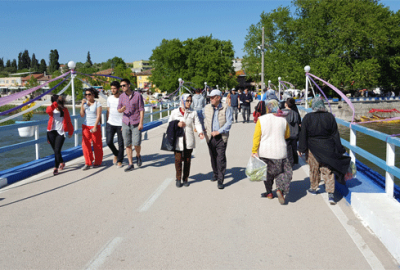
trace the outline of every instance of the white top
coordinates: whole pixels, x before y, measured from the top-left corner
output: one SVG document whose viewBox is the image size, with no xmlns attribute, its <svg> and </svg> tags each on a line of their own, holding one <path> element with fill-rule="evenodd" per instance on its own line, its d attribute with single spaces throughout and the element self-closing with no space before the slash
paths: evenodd
<svg viewBox="0 0 400 270">
<path fill-rule="evenodd" d="M 109 115 L 107 123 L 114 126 L 122 126 L 122 121 L 123 113 L 119 113 L 117 109 L 119 101 L 119 98 L 117 98 L 113 95 L 107 98 L 107 105 L 109 109 Z"/>
<path fill-rule="evenodd" d="M 259 150 L 259 156 L 264 158 L 273 159 L 283 159 L 287 157 L 287 146 L 285 138 L 285 134 L 287 125 L 287 120 L 283 117 L 274 116 L 273 114 L 266 114 L 258 118 L 260 122 L 261 126 L 261 136 Z"/>
<path fill-rule="evenodd" d="M 95 103 L 90 106 L 89 107 L 87 103 L 84 104 L 85 113 L 85 117 L 86 116 L 84 121 L 83 124 L 87 126 L 94 126 L 97 118 L 97 109 L 98 107 L 102 107 L 100 102 L 96 101 L 95 102 Z"/>
<path fill-rule="evenodd" d="M 60 116 L 60 111 L 59 111 L 56 109 L 54 109 L 53 112 L 53 120 L 52 129 L 50 130 L 55 130 L 57 131 L 59 135 L 63 136 L 65 134 L 63 126 L 63 117 Z"/>
</svg>

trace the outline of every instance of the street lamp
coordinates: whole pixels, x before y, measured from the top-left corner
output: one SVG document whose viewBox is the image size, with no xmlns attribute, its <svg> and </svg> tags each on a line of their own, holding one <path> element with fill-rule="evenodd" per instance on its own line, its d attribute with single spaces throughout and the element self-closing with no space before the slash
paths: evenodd
<svg viewBox="0 0 400 270">
<path fill-rule="evenodd" d="M 219 89 L 217 84 L 216 87 L 218 89 Z"/>
<path fill-rule="evenodd" d="M 307 110 L 308 106 L 308 87 L 309 83 L 307 73 L 309 73 L 310 69 L 311 69 L 309 65 L 308 65 L 304 67 L 304 71 L 306 72 L 306 83 L 305 98 L 305 107 Z"/>
<path fill-rule="evenodd" d="M 178 79 L 179 85 L 179 97 L 181 96 L 181 92 L 182 84 L 183 84 L 182 81 L 184 81 L 180 78 Z"/>
<path fill-rule="evenodd" d="M 278 81 L 279 85 L 278 83 L 279 88 L 278 95 L 279 101 L 280 99 L 281 86 L 281 82 L 279 81 L 281 81 L 281 77 L 278 77 Z"/>
<path fill-rule="evenodd" d="M 265 50 L 264 43 L 264 27 L 262 27 L 262 44 L 256 47 L 260 50 L 261 50 L 262 54 L 262 58 L 261 71 L 261 87 L 263 90 L 265 86 L 264 79 L 264 54 Z"/>
<path fill-rule="evenodd" d="M 76 115 L 75 100 L 75 93 L 74 82 L 74 78 L 77 76 L 74 74 L 74 70 L 76 66 L 76 63 L 73 61 L 69 61 L 68 64 L 69 69 L 71 69 L 71 74 L 72 92 L 72 108 L 74 117 Z M 78 146 L 78 135 L 79 134 L 75 133 L 74 138 L 75 142 L 75 146 Z M 74 120 L 74 127 L 76 131 L 78 128 L 78 122 L 76 117 Z"/>
<path fill-rule="evenodd" d="M 268 88 L 270 88 L 271 80 L 268 80 Z"/>
</svg>

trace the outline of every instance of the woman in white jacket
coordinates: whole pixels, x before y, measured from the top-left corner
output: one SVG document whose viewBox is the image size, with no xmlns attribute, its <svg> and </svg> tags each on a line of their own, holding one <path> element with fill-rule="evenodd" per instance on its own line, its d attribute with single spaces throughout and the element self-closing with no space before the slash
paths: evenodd
<svg viewBox="0 0 400 270">
<path fill-rule="evenodd" d="M 202 126 L 197 115 L 196 111 L 192 111 L 190 108 L 192 101 L 192 96 L 188 94 L 183 94 L 180 103 L 180 107 L 172 111 L 168 122 L 177 121 L 177 126 L 183 129 L 183 136 L 176 138 L 175 153 L 176 182 L 177 188 L 182 186 L 181 179 L 182 181 L 182 162 L 184 163 L 183 174 L 183 186 L 189 186 L 188 179 L 190 171 L 191 160 L 191 156 L 192 152 L 195 147 L 195 136 L 194 129 L 195 127 L 199 135 L 200 139 L 204 138 Z"/>
</svg>

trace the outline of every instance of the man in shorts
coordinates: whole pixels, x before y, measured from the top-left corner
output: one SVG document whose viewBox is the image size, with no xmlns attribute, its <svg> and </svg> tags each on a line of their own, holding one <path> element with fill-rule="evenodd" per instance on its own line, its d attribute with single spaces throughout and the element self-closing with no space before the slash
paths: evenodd
<svg viewBox="0 0 400 270">
<path fill-rule="evenodd" d="M 141 149 L 141 130 L 143 129 L 144 109 L 144 103 L 142 95 L 139 92 L 130 90 L 130 81 L 127 79 L 122 79 L 120 85 L 123 92 L 119 97 L 118 112 L 123 113 L 122 122 L 122 130 L 123 138 L 126 149 L 129 164 L 125 171 L 127 172 L 134 169 L 134 166 L 132 160 L 132 144 L 134 145 L 136 153 L 136 158 L 138 167 L 142 166 L 142 161 L 140 153 Z"/>
</svg>

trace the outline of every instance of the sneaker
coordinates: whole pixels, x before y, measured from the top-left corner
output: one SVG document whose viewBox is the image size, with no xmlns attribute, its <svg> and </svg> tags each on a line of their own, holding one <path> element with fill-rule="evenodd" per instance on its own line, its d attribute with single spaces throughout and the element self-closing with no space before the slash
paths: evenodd
<svg viewBox="0 0 400 270">
<path fill-rule="evenodd" d="M 313 195 L 317 195 L 318 193 L 316 189 L 310 189 L 312 188 L 308 189 L 308 192 Z"/>
<path fill-rule="evenodd" d="M 281 205 L 285 204 L 285 199 L 282 191 L 278 189 L 276 192 L 279 202 Z"/>
<path fill-rule="evenodd" d="M 190 185 L 188 181 L 183 181 L 183 186 L 188 187 Z"/>
<path fill-rule="evenodd" d="M 123 166 L 121 162 L 118 162 L 117 164 L 117 168 L 122 168 Z"/>
<path fill-rule="evenodd" d="M 65 163 L 60 163 L 59 168 L 59 170 L 63 170 L 65 166 Z"/>
<path fill-rule="evenodd" d="M 90 169 L 90 166 L 85 164 L 82 168 L 82 170 L 86 170 Z"/>
<path fill-rule="evenodd" d="M 142 163 L 142 161 L 141 156 L 137 157 L 136 156 L 137 162 L 138 167 L 141 167 Z"/>
<path fill-rule="evenodd" d="M 118 157 L 114 156 L 113 161 L 113 165 L 117 165 L 117 158 Z"/>
<path fill-rule="evenodd" d="M 273 193 L 271 191 L 270 193 L 264 192 L 266 193 L 262 193 L 261 196 L 263 198 L 273 199 L 274 197 Z"/>
<path fill-rule="evenodd" d="M 127 165 L 129 166 L 123 170 L 126 172 L 130 171 L 134 169 L 134 165 L 132 164 L 131 165 Z"/>
<path fill-rule="evenodd" d="M 59 174 L 58 171 L 58 170 L 56 167 L 53 172 L 54 177 L 55 176 Z"/>
<path fill-rule="evenodd" d="M 328 200 L 331 205 L 335 205 L 336 203 L 334 199 L 334 194 L 332 193 L 328 193 Z"/>
<path fill-rule="evenodd" d="M 218 189 L 224 189 L 224 184 L 219 182 L 218 183 Z"/>
</svg>

